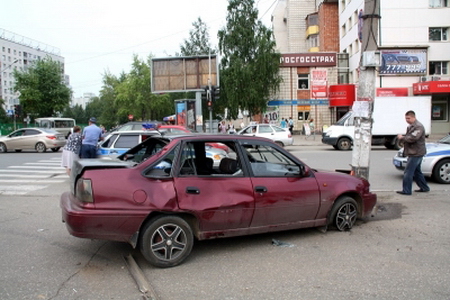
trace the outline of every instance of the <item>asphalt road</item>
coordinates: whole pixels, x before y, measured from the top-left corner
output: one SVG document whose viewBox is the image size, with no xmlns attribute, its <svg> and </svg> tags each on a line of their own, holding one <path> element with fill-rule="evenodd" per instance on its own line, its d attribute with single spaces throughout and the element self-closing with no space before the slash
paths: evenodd
<svg viewBox="0 0 450 300">
<path fill-rule="evenodd" d="M 0 157 L 0 175 L 7 173 L 1 171 L 15 166 L 24 175 L 29 175 L 29 168 L 39 170 L 39 166 L 52 171 L 45 179 L 37 179 L 33 184 L 17 182 L 8 177 L 0 176 L 0 223 L 1 249 L 0 299 L 146 299 L 129 272 L 124 257 L 132 254 L 159 299 L 401 299 L 450 299 L 450 243 L 449 230 L 450 186 L 433 184 L 431 193 L 402 196 L 392 192 L 401 184 L 401 176 L 390 166 L 384 172 L 393 151 L 373 150 L 371 162 L 380 155 L 374 170 L 385 176 L 371 174 L 372 187 L 377 190 L 379 201 L 376 216 L 362 220 L 349 232 L 325 231 L 310 229 L 198 242 L 194 246 L 192 253 L 185 263 L 175 268 L 159 269 L 150 266 L 137 251 L 127 244 L 75 238 L 69 235 L 60 219 L 59 195 L 69 187 L 63 170 L 57 168 L 59 156 L 53 153 L 39 154 L 8 154 Z M 292 146 L 290 150 L 308 163 L 324 164 L 328 169 L 341 168 L 349 154 L 323 148 L 320 144 Z M 23 188 L 29 185 L 40 187 L 22 195 L 4 192 L 13 186 Z M 14 155 L 22 155 L 16 165 Z"/>
</svg>

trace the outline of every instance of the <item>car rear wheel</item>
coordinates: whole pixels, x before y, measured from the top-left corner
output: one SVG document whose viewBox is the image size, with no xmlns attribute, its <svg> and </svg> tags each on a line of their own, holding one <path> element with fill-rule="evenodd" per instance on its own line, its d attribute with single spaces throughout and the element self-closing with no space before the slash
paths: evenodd
<svg viewBox="0 0 450 300">
<path fill-rule="evenodd" d="M 182 218 L 175 216 L 160 216 L 147 223 L 143 229 L 140 244 L 140 248 L 143 255 L 152 265 L 163 268 L 176 266 L 184 261 L 189 255 L 192 249 L 194 240 L 192 230 L 188 223 Z"/>
<path fill-rule="evenodd" d="M 275 143 L 281 147 L 285 147 L 284 146 L 283 142 L 279 141 L 275 141 Z"/>
<path fill-rule="evenodd" d="M 433 179 L 439 183 L 446 184 L 450 184 L 450 159 L 446 159 L 442 160 L 437 163 L 436 164 L 433 169 Z"/>
<path fill-rule="evenodd" d="M 7 148 L 5 144 L 4 143 L 0 143 L 0 153 L 6 153 L 7 152 Z"/>
<path fill-rule="evenodd" d="M 38 153 L 42 153 L 46 151 L 46 147 L 44 143 L 40 142 L 38 142 L 35 147 L 35 148 Z"/>
<path fill-rule="evenodd" d="M 51 148 L 51 151 L 54 152 L 58 152 L 60 148 L 61 147 L 54 147 L 56 148 Z"/>
<path fill-rule="evenodd" d="M 352 145 L 351 142 L 352 141 L 348 138 L 342 138 L 338 140 L 337 147 L 340 150 L 350 150 Z"/>
<path fill-rule="evenodd" d="M 329 224 L 334 226 L 337 230 L 341 231 L 350 230 L 356 222 L 358 212 L 357 208 L 357 204 L 355 200 L 350 197 L 346 196 L 344 197 L 338 198 L 333 206 L 330 216 Z"/>
</svg>

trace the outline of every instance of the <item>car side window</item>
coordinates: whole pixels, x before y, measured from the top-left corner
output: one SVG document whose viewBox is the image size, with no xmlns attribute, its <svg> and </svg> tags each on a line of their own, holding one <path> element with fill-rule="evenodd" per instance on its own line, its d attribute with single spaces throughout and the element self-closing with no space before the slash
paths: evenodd
<svg viewBox="0 0 450 300">
<path fill-rule="evenodd" d="M 170 151 L 159 160 L 147 171 L 146 171 L 145 175 L 150 176 L 167 177 L 167 178 L 171 177 L 172 168 L 174 160 L 176 153 L 177 147 Z M 162 148 L 158 147 L 154 147 L 152 151 L 154 154 L 160 151 Z"/>
<path fill-rule="evenodd" d="M 26 131 L 25 129 L 24 135 L 29 136 L 36 135 L 40 134 L 40 132 L 36 130 L 28 129 Z"/>
<path fill-rule="evenodd" d="M 245 144 L 244 148 L 250 163 L 252 172 L 255 177 L 284 177 L 288 176 L 297 177 L 300 173 L 300 166 L 279 150 L 269 145 L 249 144 Z"/>
<path fill-rule="evenodd" d="M 137 135 L 121 135 L 117 140 L 114 146 L 116 148 L 130 148 L 136 146 L 139 142 L 139 136 Z"/>
<path fill-rule="evenodd" d="M 227 151 L 217 147 L 224 146 L 226 145 L 212 141 L 202 142 L 191 142 L 184 145 L 182 149 L 180 161 L 179 176 L 220 176 L 231 177 L 244 176 L 242 165 L 239 155 L 235 151 L 236 147 L 234 142 L 226 143 Z M 219 146 L 216 147 L 211 146 L 211 143 Z"/>
<path fill-rule="evenodd" d="M 259 133 L 272 133 L 272 128 L 269 126 L 259 126 Z"/>
<path fill-rule="evenodd" d="M 25 133 L 25 131 L 23 130 L 19 130 L 21 131 L 18 131 L 12 134 L 11 137 L 19 137 L 24 135 Z"/>
<path fill-rule="evenodd" d="M 113 143 L 114 145 L 115 140 L 119 137 L 117 136 L 119 135 L 115 134 L 113 135 L 102 143 L 101 146 L 101 147 L 105 148 L 109 148 Z"/>
</svg>

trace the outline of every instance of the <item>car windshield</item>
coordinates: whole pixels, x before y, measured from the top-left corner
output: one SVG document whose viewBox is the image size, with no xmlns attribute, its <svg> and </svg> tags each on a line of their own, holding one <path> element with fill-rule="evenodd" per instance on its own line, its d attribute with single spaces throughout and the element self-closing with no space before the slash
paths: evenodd
<svg viewBox="0 0 450 300">
<path fill-rule="evenodd" d="M 447 136 L 439 140 L 438 143 L 446 144 L 450 144 L 450 135 L 447 135 Z"/>
</svg>

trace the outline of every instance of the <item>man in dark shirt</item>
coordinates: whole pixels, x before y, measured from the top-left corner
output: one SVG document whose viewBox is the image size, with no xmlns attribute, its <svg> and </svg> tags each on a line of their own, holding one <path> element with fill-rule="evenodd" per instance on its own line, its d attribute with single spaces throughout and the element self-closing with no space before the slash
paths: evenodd
<svg viewBox="0 0 450 300">
<path fill-rule="evenodd" d="M 423 157 L 426 153 L 425 138 L 425 130 L 423 125 L 416 119 L 415 112 L 410 110 L 405 115 L 405 120 L 409 125 L 405 135 L 398 135 L 398 138 L 404 142 L 404 155 L 408 157 L 408 159 L 403 178 L 403 187 L 402 191 L 397 191 L 397 193 L 404 195 L 412 195 L 412 186 L 413 180 L 418 185 L 419 189 L 414 192 L 429 192 L 430 189 L 421 170 L 421 165 Z"/>
</svg>

